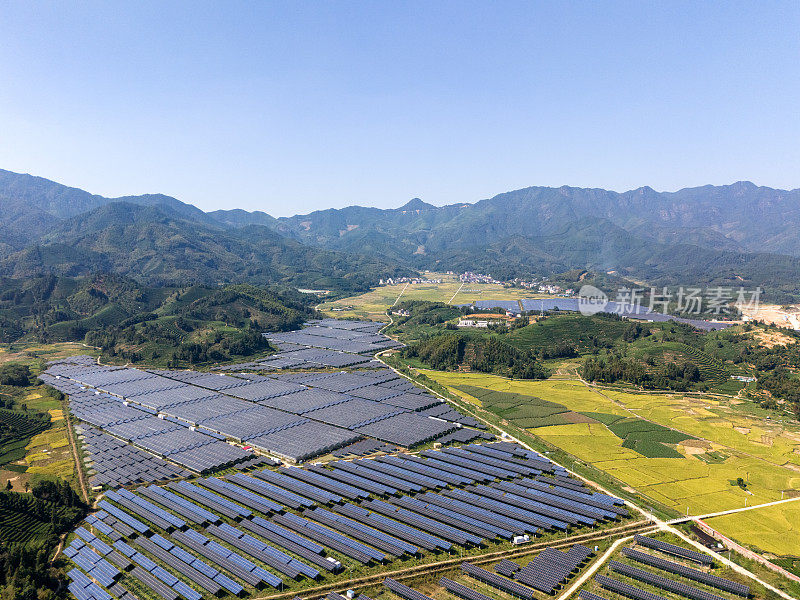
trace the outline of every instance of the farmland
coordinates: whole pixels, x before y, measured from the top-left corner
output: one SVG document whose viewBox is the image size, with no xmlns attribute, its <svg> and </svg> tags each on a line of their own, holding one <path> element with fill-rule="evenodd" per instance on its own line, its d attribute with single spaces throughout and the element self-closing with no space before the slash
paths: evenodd
<svg viewBox="0 0 800 600">
<path fill-rule="evenodd" d="M 800 556 L 800 500 L 792 502 L 759 508 L 748 511 L 706 519 L 706 523 L 721 533 L 737 541 L 758 551 L 771 553 L 777 555 L 787 555 Z"/>
<path fill-rule="evenodd" d="M 432 279 L 441 279 L 443 283 L 405 284 L 379 286 L 370 291 L 360 295 L 323 303 L 319 306 L 320 310 L 332 316 L 342 318 L 366 318 L 387 321 L 386 310 L 393 305 L 399 296 L 402 300 L 420 300 L 453 304 L 464 304 L 479 300 L 511 300 L 541 296 L 523 288 L 508 288 L 499 284 L 469 283 L 461 284 L 455 276 L 437 273 L 426 275 Z"/>
<path fill-rule="evenodd" d="M 781 491 L 800 492 L 800 471 L 796 470 L 800 456 L 794 451 L 800 442 L 796 430 L 743 412 L 729 401 L 672 394 L 639 394 L 591 388 L 576 380 L 514 381 L 488 375 L 424 371 L 424 375 L 445 386 L 451 392 L 479 406 L 485 406 L 480 398 L 465 391 L 463 386 L 524 395 L 557 404 L 594 422 L 572 422 L 527 428 L 533 435 L 614 477 L 630 490 L 681 513 L 702 514 L 739 507 L 781 499 Z M 653 457 L 653 451 L 660 446 L 671 451 L 669 457 Z M 734 484 L 739 476 L 748 482 L 746 491 Z M 493 410 L 491 402 L 484 408 Z M 642 420 L 652 425 L 643 426 Z"/>
</svg>

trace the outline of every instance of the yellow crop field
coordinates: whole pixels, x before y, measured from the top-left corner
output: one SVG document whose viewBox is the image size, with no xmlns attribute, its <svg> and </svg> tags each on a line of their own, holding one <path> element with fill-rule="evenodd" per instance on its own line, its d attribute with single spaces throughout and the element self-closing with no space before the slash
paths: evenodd
<svg viewBox="0 0 800 600">
<path fill-rule="evenodd" d="M 366 318 L 374 320 L 387 320 L 386 311 L 398 300 L 420 300 L 435 301 L 453 304 L 465 304 L 480 300 L 517 300 L 525 298 L 548 297 L 523 288 L 508 288 L 499 284 L 467 283 L 462 285 L 454 275 L 430 273 L 425 276 L 431 279 L 442 279 L 441 283 L 430 283 L 387 285 L 379 286 L 368 292 L 355 296 L 323 303 L 319 306 L 320 310 L 331 316 L 350 318 Z"/>
<path fill-rule="evenodd" d="M 782 555 L 800 556 L 800 500 L 707 519 L 706 523 L 723 534 L 743 544 L 761 551 Z"/>
<path fill-rule="evenodd" d="M 28 466 L 27 473 L 56 476 L 68 480 L 72 480 L 74 476 L 74 463 L 69 445 L 68 435 L 63 415 L 61 409 L 51 409 L 52 424 L 49 429 L 33 437 L 26 447 L 26 454 L 24 461 Z"/>
<path fill-rule="evenodd" d="M 514 381 L 491 375 L 467 373 L 449 373 L 425 370 L 424 374 L 444 386 L 451 392 L 475 404 L 481 404 L 478 399 L 459 390 L 456 386 L 469 385 L 499 391 L 519 393 L 562 404 L 573 411 L 642 418 L 702 439 L 676 445 L 683 458 L 649 458 L 622 445 L 623 441 L 602 423 L 574 423 L 540 427 L 528 431 L 579 459 L 600 469 L 641 494 L 682 513 L 699 515 L 778 500 L 784 490 L 800 490 L 800 471 L 794 469 L 794 451 L 800 444 L 792 432 L 735 411 L 721 401 L 671 394 L 641 394 L 603 390 L 588 386 L 579 380 Z M 763 444 L 753 439 L 756 423 L 775 437 L 772 445 Z M 721 451 L 725 459 L 717 461 L 702 460 L 699 456 L 710 450 Z M 747 491 L 734 484 L 739 477 L 748 482 Z M 745 433 L 744 423 L 748 424 L 749 431 Z"/>
</svg>

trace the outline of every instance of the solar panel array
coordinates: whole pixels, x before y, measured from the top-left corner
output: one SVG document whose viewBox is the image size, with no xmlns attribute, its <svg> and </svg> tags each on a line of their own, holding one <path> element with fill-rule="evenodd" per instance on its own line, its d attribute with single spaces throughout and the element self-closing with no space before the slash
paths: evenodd
<svg viewBox="0 0 800 600">
<path fill-rule="evenodd" d="M 171 462 L 197 472 L 220 468 L 252 457 L 251 453 L 224 443 L 212 435 L 190 429 L 188 425 L 156 417 L 151 410 L 143 406 L 125 402 L 120 398 L 98 390 L 87 390 L 79 380 L 96 380 L 91 373 L 82 373 L 81 370 L 99 371 L 98 379 L 106 378 L 111 373 L 126 373 L 129 378 L 144 373 L 135 369 L 118 369 L 80 366 L 58 363 L 48 369 L 62 375 L 55 375 L 50 372 L 41 375 L 41 379 L 70 397 L 70 410 L 76 417 L 142 449 L 166 458 Z M 117 463 L 110 461 L 101 461 L 94 465 L 101 483 L 121 483 L 127 472 L 119 473 Z M 147 373 L 148 378 L 126 382 L 131 385 L 151 380 L 157 376 Z M 120 460 L 119 467 L 124 467 L 130 456 Z M 159 478 L 164 469 L 154 469 L 154 474 Z M 68 379 L 64 372 L 69 372 L 74 379 Z"/>
<path fill-rule="evenodd" d="M 464 562 L 461 566 L 462 571 L 468 575 L 482 582 L 523 600 L 533 600 L 535 597 L 534 591 L 530 588 L 519 583 L 492 572 L 476 566 L 468 562 Z"/>
<path fill-rule="evenodd" d="M 397 342 L 376 333 L 384 324 L 371 322 L 350 322 L 356 326 L 344 328 L 342 324 L 349 322 L 333 319 L 328 319 L 309 323 L 307 327 L 294 331 L 264 334 L 271 342 L 355 354 L 373 354 L 381 350 L 402 345 Z"/>
<path fill-rule="evenodd" d="M 711 557 L 705 554 L 662 541 L 638 534 L 635 534 L 634 539 L 637 544 L 669 554 L 690 560 L 699 564 L 706 565 L 710 565 L 714 562 Z"/>
<path fill-rule="evenodd" d="M 555 593 L 556 588 L 568 581 L 578 570 L 581 565 L 594 553 L 588 548 L 581 545 L 574 545 L 566 552 L 547 547 L 525 566 L 513 573 L 513 578 L 542 592 L 549 594 Z"/>
<path fill-rule="evenodd" d="M 466 586 L 445 577 L 440 579 L 439 584 L 452 594 L 466 600 L 491 600 L 489 597 Z"/>
<path fill-rule="evenodd" d="M 608 565 L 612 571 L 619 573 L 636 580 L 644 582 L 664 590 L 695 600 L 725 600 L 721 597 L 682 582 L 673 580 L 639 568 L 613 560 L 611 560 Z"/>
<path fill-rule="evenodd" d="M 108 492 L 99 503 L 100 511 L 86 521 L 99 532 L 92 548 L 73 554 L 85 568 L 102 558 L 120 572 L 123 584 L 130 576 L 162 598 L 217 594 L 223 589 L 238 595 L 243 587 L 282 586 L 286 578 L 319 578 L 323 572 L 337 572 L 342 566 L 325 554 L 332 550 L 367 565 L 430 552 L 451 550 L 453 545 L 481 545 L 493 538 L 508 539 L 515 534 L 556 527 L 546 522 L 541 508 L 519 506 L 481 493 L 475 479 L 457 473 L 469 472 L 482 479 L 487 495 L 507 475 L 511 482 L 536 478 L 581 487 L 547 458 L 509 443 L 501 442 L 482 446 L 466 446 L 461 450 L 428 451 L 425 456 L 401 455 L 351 461 L 253 472 L 141 487 L 134 492 L 123 489 Z M 528 567 L 508 571 L 512 578 L 464 567 L 471 575 L 524 598 L 532 591 L 519 577 L 532 569 Z M 472 471 L 438 459 L 470 460 L 488 472 Z M 588 492 L 580 495 L 610 507 L 619 500 Z M 552 552 L 578 565 L 585 555 L 577 557 L 575 548 L 568 553 Z M 80 527 L 76 532 L 87 545 L 94 535 Z M 287 512 L 287 506 L 301 514 Z"/>
<path fill-rule="evenodd" d="M 164 481 L 176 478 L 190 476 L 190 472 L 134 447 L 93 427 L 78 428 L 79 436 L 83 443 L 84 452 L 89 460 L 86 465 L 97 474 L 90 475 L 90 484 L 95 485 L 105 484 L 114 487 L 138 483 Z"/>
<path fill-rule="evenodd" d="M 483 426 L 420 390 L 387 368 L 371 371 L 298 374 L 282 378 L 248 374 L 235 376 L 187 371 L 145 370 L 64 361 L 51 364 L 41 379 L 71 396 L 70 407 L 75 416 L 115 436 L 194 471 L 202 472 L 249 459 L 246 452 L 218 443 L 228 439 L 264 450 L 291 461 L 302 461 L 369 437 L 387 444 L 409 447 L 444 437 L 444 443 L 490 437 L 471 430 L 458 430 L 459 425 Z M 374 325 L 361 323 L 355 330 L 313 324 L 316 336 L 327 340 L 363 336 Z M 123 482 L 111 476 L 108 483 Z"/>
<path fill-rule="evenodd" d="M 629 548 L 623 548 L 622 552 L 624 556 L 641 563 L 706 584 L 713 587 L 745 597 L 748 597 L 750 593 L 750 587 L 743 584 L 719 577 L 695 569 L 642 552 Z"/>
<path fill-rule="evenodd" d="M 625 582 L 601 575 L 597 575 L 594 580 L 603 588 L 634 600 L 667 600 L 665 597 L 639 588 Z"/>
<path fill-rule="evenodd" d="M 393 579 L 386 577 L 383 582 L 385 587 L 405 600 L 432 600 L 429 597 L 412 588 L 411 588 L 400 583 Z"/>
</svg>

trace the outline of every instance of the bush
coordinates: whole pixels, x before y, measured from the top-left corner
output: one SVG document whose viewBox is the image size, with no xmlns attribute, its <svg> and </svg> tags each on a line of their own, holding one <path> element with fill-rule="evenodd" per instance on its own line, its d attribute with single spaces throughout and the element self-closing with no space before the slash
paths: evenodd
<svg viewBox="0 0 800 600">
<path fill-rule="evenodd" d="M 32 376 L 30 369 L 27 365 L 16 363 L 8 363 L 0 367 L 0 384 L 5 385 L 24 387 L 30 385 Z"/>
</svg>

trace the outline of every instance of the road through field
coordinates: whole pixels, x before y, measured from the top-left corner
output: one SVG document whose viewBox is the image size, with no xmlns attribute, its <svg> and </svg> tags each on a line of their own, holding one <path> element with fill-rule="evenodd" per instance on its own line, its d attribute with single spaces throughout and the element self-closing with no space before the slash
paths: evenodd
<svg viewBox="0 0 800 600">
<path fill-rule="evenodd" d="M 392 305 L 393 306 L 395 306 L 399 301 L 403 294 L 406 290 L 409 287 L 410 283 L 406 283 L 406 284 L 397 297 Z"/>
<path fill-rule="evenodd" d="M 665 531 L 677 536 L 689 545 L 706 554 L 710 554 L 726 566 L 756 582 L 786 600 L 796 600 L 792 596 L 773 586 L 745 568 L 719 554 L 714 553 L 698 542 L 692 539 L 680 530 L 641 507 L 626 500 L 625 505 L 641 514 L 644 518 L 656 524 L 658 530 Z M 480 415 L 459 405 L 458 408 L 487 425 L 492 430 L 496 430 L 503 438 L 511 440 L 523 447 L 532 450 L 526 443 L 485 419 Z M 375 358 L 398 375 L 413 382 L 414 384 L 422 387 L 435 396 L 449 402 L 449 399 L 431 388 L 414 380 L 385 362 L 381 357 L 386 351 L 376 353 Z M 614 495 L 601 485 L 580 475 L 561 465 L 574 477 L 583 481 L 599 491 L 608 495 Z M 565 600 L 579 588 L 574 585 L 558 599 Z M 603 562 L 610 556 L 608 552 L 602 556 Z M 585 381 L 584 384 L 591 388 Z"/>
<path fill-rule="evenodd" d="M 766 503 L 758 504 L 750 506 L 707 514 L 681 517 L 667 522 L 670 524 L 675 524 L 696 519 L 706 519 L 721 516 L 773 506 L 793 502 L 800 501 L 800 496 L 798 497 L 790 498 Z"/>
</svg>

